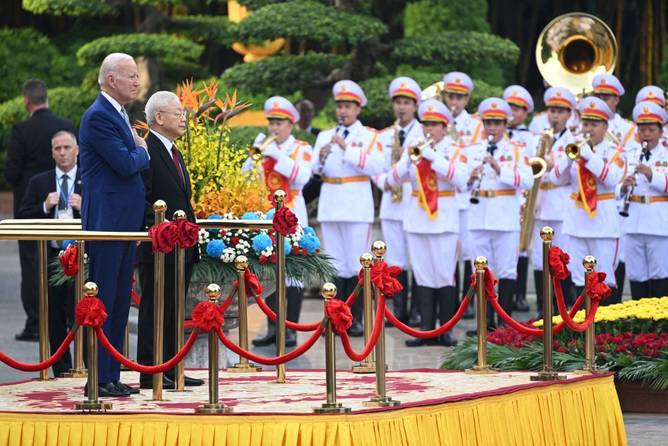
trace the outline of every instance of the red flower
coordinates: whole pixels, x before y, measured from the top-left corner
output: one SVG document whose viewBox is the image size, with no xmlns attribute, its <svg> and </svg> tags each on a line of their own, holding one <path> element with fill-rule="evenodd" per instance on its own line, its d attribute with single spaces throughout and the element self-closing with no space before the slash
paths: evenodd
<svg viewBox="0 0 668 446">
<path fill-rule="evenodd" d="M 292 248 L 292 254 L 295 255 L 299 255 L 300 251 L 300 249 L 298 245 L 293 245 Z"/>
<path fill-rule="evenodd" d="M 232 245 L 236 246 L 239 242 L 240 241 L 239 237 L 232 237 L 231 240 L 231 245 Z"/>
<path fill-rule="evenodd" d="M 266 263 L 268 259 L 268 257 L 263 255 L 259 257 L 258 263 L 262 265 Z"/>
<path fill-rule="evenodd" d="M 551 270 L 554 277 L 559 280 L 563 280 L 567 278 L 570 274 L 567 265 L 570 259 L 568 254 L 563 251 L 557 246 L 550 247 L 548 257 Z"/>
<path fill-rule="evenodd" d="M 173 250 L 179 236 L 177 227 L 167 220 L 157 225 L 155 225 L 149 228 L 148 234 L 152 242 L 152 251 L 153 253 L 157 252 L 168 253 Z"/>
<path fill-rule="evenodd" d="M 65 275 L 69 277 L 74 276 L 78 273 L 79 269 L 77 258 L 78 254 L 76 245 L 72 244 L 59 254 L 59 261 L 63 269 Z"/>
<path fill-rule="evenodd" d="M 87 297 L 80 301 L 75 310 L 75 320 L 78 325 L 83 327 L 87 326 L 95 328 L 101 327 L 104 323 L 107 317 L 106 309 L 104 303 L 99 298 Z"/>
<path fill-rule="evenodd" d="M 337 299 L 328 299 L 325 305 L 325 313 L 331 322 L 335 333 L 340 334 L 347 331 L 352 324 L 352 314 L 348 306 L 344 301 Z"/>
<path fill-rule="evenodd" d="M 276 263 L 277 259 L 276 253 L 272 253 L 270 257 L 270 261 L 273 263 Z"/>
<path fill-rule="evenodd" d="M 403 289 L 402 285 L 396 278 L 401 272 L 401 268 L 394 266 L 389 266 L 385 261 L 379 261 L 374 263 L 371 269 L 371 280 L 373 285 L 375 285 L 382 294 L 387 297 L 391 297 Z M 359 272 L 359 281 L 360 285 L 363 285 L 363 270 Z"/>
<path fill-rule="evenodd" d="M 586 288 L 586 292 L 592 301 L 600 301 L 609 297 L 612 292 L 608 285 L 604 282 L 606 277 L 606 273 L 602 272 L 593 272 L 589 274 Z"/>
<path fill-rule="evenodd" d="M 185 249 L 190 248 L 196 245 L 198 241 L 199 230 L 197 225 L 185 219 L 175 221 L 178 232 L 178 242 L 181 247 Z"/>
<path fill-rule="evenodd" d="M 224 315 L 219 305 L 214 302 L 208 301 L 198 302 L 191 315 L 193 325 L 201 331 L 207 332 L 223 326 L 224 322 Z"/>
<path fill-rule="evenodd" d="M 196 217 L 199 218 L 205 218 L 206 214 L 203 210 L 200 210 L 196 212 Z"/>
<path fill-rule="evenodd" d="M 298 220 L 295 214 L 287 207 L 283 206 L 276 211 L 273 218 L 273 227 L 275 231 L 284 236 L 286 236 L 295 232 L 298 224 Z"/>
</svg>

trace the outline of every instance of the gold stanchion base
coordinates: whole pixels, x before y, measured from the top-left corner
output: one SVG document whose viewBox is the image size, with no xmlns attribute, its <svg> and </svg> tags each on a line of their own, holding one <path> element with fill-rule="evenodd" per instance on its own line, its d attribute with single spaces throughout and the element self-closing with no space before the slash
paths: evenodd
<svg viewBox="0 0 668 446">
<path fill-rule="evenodd" d="M 570 372 L 576 375 L 582 375 L 599 374 L 606 373 L 606 371 L 597 369 L 598 368 L 594 368 L 592 369 L 583 369 L 577 370 Z"/>
<path fill-rule="evenodd" d="M 395 407 L 401 404 L 398 400 L 394 400 L 390 397 L 386 396 L 384 397 L 374 397 L 367 401 L 363 402 L 363 406 L 368 407 Z"/>
<path fill-rule="evenodd" d="M 488 374 L 494 374 L 499 372 L 488 365 L 482 366 L 475 365 L 473 368 L 467 369 L 464 372 L 467 374 L 481 374 L 479 375 Z"/>
<path fill-rule="evenodd" d="M 347 407 L 342 407 L 342 403 L 323 403 L 321 407 L 313 409 L 314 413 L 321 414 L 344 413 L 350 413 L 351 409 Z"/>
<path fill-rule="evenodd" d="M 195 409 L 195 413 L 200 414 L 221 414 L 233 412 L 232 408 L 220 403 L 207 403 Z"/>
<path fill-rule="evenodd" d="M 375 373 L 376 371 L 376 363 L 374 362 L 368 361 L 370 362 L 361 363 L 357 365 L 352 367 L 351 372 L 357 374 L 368 374 Z"/>
<path fill-rule="evenodd" d="M 85 412 L 96 412 L 110 410 L 112 407 L 112 403 L 99 401 L 82 401 L 84 402 L 74 404 L 74 409 Z"/>
<path fill-rule="evenodd" d="M 192 390 L 191 389 L 187 389 L 184 387 L 183 389 L 179 389 L 177 385 L 177 388 L 173 389 L 169 389 L 165 390 L 166 392 L 170 393 L 185 393 L 192 392 Z"/>
<path fill-rule="evenodd" d="M 565 380 L 567 376 L 563 375 L 560 375 L 556 372 L 547 372 L 543 371 L 536 375 L 532 375 L 530 378 L 531 381 L 552 381 Z"/>
<path fill-rule="evenodd" d="M 74 369 L 71 369 L 70 371 L 62 373 L 59 377 L 66 378 L 80 378 L 87 377 L 87 370 L 85 369 L 78 370 Z"/>
<path fill-rule="evenodd" d="M 261 372 L 263 368 L 252 363 L 238 363 L 233 366 L 226 368 L 225 371 L 231 373 L 246 373 Z"/>
</svg>

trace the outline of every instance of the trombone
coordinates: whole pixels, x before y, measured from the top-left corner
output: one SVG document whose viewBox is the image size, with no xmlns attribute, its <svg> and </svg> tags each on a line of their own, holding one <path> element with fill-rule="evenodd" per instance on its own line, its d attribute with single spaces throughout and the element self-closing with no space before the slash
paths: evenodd
<svg viewBox="0 0 668 446">
<path fill-rule="evenodd" d="M 252 146 L 249 151 L 249 155 L 251 159 L 255 162 L 261 161 L 264 157 L 264 151 L 270 144 L 276 140 L 276 134 L 271 134 L 263 139 L 261 143 L 258 147 Z"/>
<path fill-rule="evenodd" d="M 422 151 L 426 148 L 434 144 L 433 138 L 429 135 L 427 135 L 427 140 L 419 144 L 414 145 L 409 147 L 408 148 L 409 157 L 412 162 L 417 163 L 422 160 Z"/>
<path fill-rule="evenodd" d="M 580 155 L 581 149 L 584 145 L 590 143 L 591 134 L 589 133 L 584 134 L 584 138 L 572 143 L 568 144 L 564 149 L 567 156 L 570 160 L 574 161 L 580 159 Z"/>
</svg>

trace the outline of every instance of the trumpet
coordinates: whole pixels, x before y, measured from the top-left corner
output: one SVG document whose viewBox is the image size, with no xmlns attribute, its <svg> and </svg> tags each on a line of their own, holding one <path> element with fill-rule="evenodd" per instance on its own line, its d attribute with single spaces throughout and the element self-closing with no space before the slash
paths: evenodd
<svg viewBox="0 0 668 446">
<path fill-rule="evenodd" d="M 569 144 L 564 149 L 566 154 L 569 159 L 574 161 L 580 159 L 580 155 L 581 149 L 584 145 L 590 143 L 591 133 L 586 133 L 583 139 L 577 141 Z"/>
<path fill-rule="evenodd" d="M 433 138 L 429 135 L 427 135 L 427 140 L 419 144 L 408 147 L 409 156 L 412 162 L 417 163 L 421 161 L 422 157 L 422 151 L 426 148 L 434 144 Z"/>
<path fill-rule="evenodd" d="M 479 204 L 479 200 L 481 185 L 483 179 L 484 173 L 484 168 L 477 182 L 475 187 L 471 191 L 470 203 L 475 204 Z M 491 147 L 493 139 L 493 135 L 488 135 L 487 140 L 487 147 L 486 151 L 489 152 L 489 148 Z M 485 162 L 483 161 L 482 165 L 484 166 Z"/>
<path fill-rule="evenodd" d="M 637 180 L 637 173 L 634 172 L 633 176 L 634 180 L 632 186 L 628 188 L 627 192 L 624 197 L 623 208 L 619 211 L 619 215 L 623 217 L 628 217 L 629 215 L 630 201 L 634 191 Z M 642 149 L 639 160 L 640 164 L 647 151 L 648 142 L 646 140 L 642 142 Z"/>
<path fill-rule="evenodd" d="M 261 161 L 264 157 L 264 151 L 271 143 L 275 141 L 277 137 L 274 133 L 264 138 L 261 143 L 258 147 L 253 146 L 250 148 L 249 155 L 252 160 L 256 162 Z"/>
</svg>

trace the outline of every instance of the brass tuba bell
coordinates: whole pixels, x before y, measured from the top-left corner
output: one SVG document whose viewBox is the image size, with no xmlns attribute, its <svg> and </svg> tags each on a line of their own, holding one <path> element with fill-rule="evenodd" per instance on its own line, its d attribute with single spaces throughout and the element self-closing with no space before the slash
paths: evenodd
<svg viewBox="0 0 668 446">
<path fill-rule="evenodd" d="M 568 13 L 555 18 L 544 28 L 539 37 L 536 47 L 536 63 L 541 74 L 547 83 L 552 86 L 561 86 L 567 88 L 574 94 L 580 94 L 591 90 L 592 80 L 596 75 L 605 73 L 609 74 L 613 72 L 617 58 L 617 42 L 610 28 L 601 20 L 593 15 L 582 13 Z"/>
</svg>

